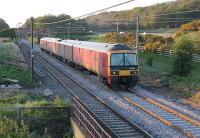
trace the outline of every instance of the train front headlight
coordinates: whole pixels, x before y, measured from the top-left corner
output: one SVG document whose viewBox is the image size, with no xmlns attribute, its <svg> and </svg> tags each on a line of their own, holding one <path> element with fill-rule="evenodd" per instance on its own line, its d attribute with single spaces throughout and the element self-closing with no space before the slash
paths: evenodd
<svg viewBox="0 0 200 138">
<path fill-rule="evenodd" d="M 119 71 L 111 71 L 110 74 L 113 75 L 119 75 Z"/>
<path fill-rule="evenodd" d="M 133 75 L 139 73 L 136 71 L 130 71 L 130 74 Z"/>
</svg>

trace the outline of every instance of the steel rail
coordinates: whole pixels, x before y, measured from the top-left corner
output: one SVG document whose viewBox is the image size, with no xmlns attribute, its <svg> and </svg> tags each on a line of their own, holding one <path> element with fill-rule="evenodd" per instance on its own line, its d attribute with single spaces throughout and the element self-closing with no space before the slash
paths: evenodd
<svg viewBox="0 0 200 138">
<path fill-rule="evenodd" d="M 72 77 L 65 73 L 59 68 L 55 65 L 50 62 L 41 55 L 42 54 L 36 53 L 38 54 L 53 66 L 63 73 L 63 74 L 69 78 L 75 83 L 81 87 L 87 92 L 95 98 L 104 105 L 108 108 L 113 112 L 118 115 L 118 116 L 124 120 L 130 125 L 135 128 L 141 133 L 145 135 L 147 137 L 152 137 L 149 133 L 144 130 L 139 126 L 135 123 L 130 120 L 122 115 L 122 114 L 117 111 L 112 107 L 109 105 L 103 100 L 98 96 L 94 94 L 91 90 L 87 89 L 86 87 L 79 83 L 75 81 Z"/>
<path fill-rule="evenodd" d="M 189 132 L 185 131 L 172 123 L 169 121 L 168 121 L 165 119 L 161 117 L 153 112 L 152 112 L 146 108 L 140 105 L 131 99 L 127 97 L 125 97 L 123 98 L 131 104 L 139 108 L 149 114 L 155 118 L 168 126 L 172 127 L 173 128 L 181 133 L 186 136 L 190 138 L 196 138 Z"/>
<path fill-rule="evenodd" d="M 166 111 L 167 111 L 172 114 L 180 118 L 181 118 L 186 121 L 190 123 L 199 127 L 200 127 L 200 122 L 197 121 L 187 116 L 172 109 L 165 105 L 164 105 L 153 99 L 145 96 L 143 95 L 139 95 L 141 94 L 136 93 L 131 89 L 129 89 L 130 91 L 135 93 L 137 96 L 150 103 L 157 106 L 157 107 L 161 108 Z"/>
<path fill-rule="evenodd" d="M 109 109 L 120 118 L 135 129 L 140 133 L 146 137 L 152 137 L 151 135 L 141 128 L 136 124 L 128 119 L 128 118 L 125 117 L 120 113 L 114 109 L 99 97 L 96 95 L 91 91 L 81 84 L 74 80 L 74 78 L 73 78 L 68 74 L 67 74 L 64 72 L 59 68 L 55 65 L 51 63 L 48 59 L 38 52 L 36 51 L 34 51 L 38 56 L 40 58 L 52 66 L 66 77 L 70 79 L 70 80 L 76 84 L 84 90 L 94 98 L 102 104 L 107 108 Z M 45 67 L 52 76 L 54 76 L 54 78 L 60 82 L 64 87 L 68 89 L 70 93 L 74 96 L 76 96 L 71 89 L 67 86 L 65 84 L 60 78 L 53 73 L 51 71 L 48 67 Z M 102 123 L 100 124 L 103 125 L 106 129 L 111 130 L 108 132 L 113 132 L 113 130 L 106 125 L 101 119 L 96 119 Z M 42 62 L 37 59 L 40 63 L 44 66 L 44 62 Z M 95 115 L 95 112 L 93 115 L 96 117 L 94 118 L 98 118 L 99 117 Z"/>
<path fill-rule="evenodd" d="M 135 91 L 129 88 L 129 91 L 145 101 L 151 105 L 153 105 L 160 109 L 161 109 L 171 114 L 172 115 L 176 116 L 178 118 L 182 119 L 182 120 L 191 124 L 197 127 L 197 129 L 200 128 L 200 122 L 197 121 L 179 112 L 174 110 L 167 106 L 158 102 L 158 101 L 135 92 Z M 143 106 L 136 102 L 132 99 L 125 96 L 126 97 L 123 97 L 126 101 L 133 105 L 137 107 L 154 117 L 162 122 L 167 125 L 175 129 L 180 132 L 184 135 L 190 138 L 194 138 L 195 136 L 192 132 L 184 130 L 184 129 L 174 123 L 172 122 L 174 121 L 169 121 L 160 116 L 158 113 L 155 113 L 148 109 L 147 107 Z"/>
</svg>

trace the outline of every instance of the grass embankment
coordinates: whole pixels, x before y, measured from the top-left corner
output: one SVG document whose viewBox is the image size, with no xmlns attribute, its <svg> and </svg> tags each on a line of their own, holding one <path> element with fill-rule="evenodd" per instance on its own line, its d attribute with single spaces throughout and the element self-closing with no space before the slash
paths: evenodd
<svg viewBox="0 0 200 138">
<path fill-rule="evenodd" d="M 200 32 L 190 32 L 192 33 L 188 33 L 184 35 L 184 36 L 190 40 L 191 42 L 192 40 L 193 46 L 194 44 L 195 53 L 199 54 L 200 52 Z"/>
<path fill-rule="evenodd" d="M 140 65 L 140 69 L 141 83 L 146 86 L 154 87 L 162 89 L 165 88 L 168 90 L 169 94 L 182 96 L 183 97 L 187 98 L 192 97 L 199 89 L 200 91 L 200 63 L 192 63 L 193 67 L 191 75 L 187 77 L 181 77 L 174 75 L 171 73 L 172 69 L 172 66 L 173 58 L 156 55 L 153 55 L 153 64 L 152 66 L 146 65 L 146 62 L 149 56 L 148 54 L 144 53 L 140 53 L 139 57 Z"/>
<path fill-rule="evenodd" d="M 34 37 L 33 40 L 33 44 L 38 44 L 38 40 L 39 42 L 38 38 Z M 28 41 L 31 42 L 32 42 L 32 37 L 28 37 Z"/>
<path fill-rule="evenodd" d="M 94 35 L 88 35 L 83 37 L 83 38 L 86 37 L 88 41 L 95 42 L 104 42 L 105 36 L 105 34 L 98 34 Z"/>
<path fill-rule="evenodd" d="M 52 109 L 29 109 L 23 110 L 22 115 L 21 113 L 20 119 L 21 121 L 15 119 L 19 117 L 18 111 L 18 107 L 36 107 L 41 106 L 46 107 L 44 106 L 53 107 L 69 107 L 69 103 L 59 98 L 58 97 L 51 101 L 49 101 L 46 97 L 30 94 L 24 91 L 14 91 L 12 90 L 8 91 L 4 91 L 0 90 L 0 108 L 10 108 L 15 107 L 17 109 L 7 109 L 1 110 L 0 115 L 0 137 L 8 137 L 15 138 L 15 137 L 22 138 L 47 138 L 51 137 L 56 138 L 60 138 L 65 136 L 67 137 L 71 137 L 71 132 L 69 124 L 69 120 L 66 113 L 60 110 Z"/>
<path fill-rule="evenodd" d="M 30 86 L 32 85 L 31 78 L 31 74 L 29 70 L 24 66 L 22 64 L 19 54 L 19 52 L 15 46 L 10 42 L 6 42 L 8 43 L 2 43 L 0 47 L 0 84 L 9 84 L 9 81 L 5 79 L 10 79 L 19 80 L 19 83 L 22 85 L 26 86 Z"/>
<path fill-rule="evenodd" d="M 104 38 L 105 34 L 95 34 L 93 35 L 70 35 L 70 39 L 74 40 L 78 39 L 76 40 L 84 41 L 99 42 L 104 42 Z M 68 39 L 68 36 L 59 35 L 56 37 L 63 39 Z"/>
</svg>

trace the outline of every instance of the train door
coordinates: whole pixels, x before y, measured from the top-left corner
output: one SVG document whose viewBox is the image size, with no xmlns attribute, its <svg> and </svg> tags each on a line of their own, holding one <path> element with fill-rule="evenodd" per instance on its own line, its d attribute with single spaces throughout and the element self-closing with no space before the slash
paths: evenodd
<svg viewBox="0 0 200 138">
<path fill-rule="evenodd" d="M 95 52 L 95 69 L 98 75 L 99 74 L 99 70 L 98 67 L 99 69 L 98 65 L 99 59 L 98 60 L 99 56 L 99 52 Z"/>
<path fill-rule="evenodd" d="M 90 68 L 94 73 L 95 71 L 95 51 L 91 50 L 91 54 L 90 59 L 91 60 L 90 63 Z"/>
</svg>

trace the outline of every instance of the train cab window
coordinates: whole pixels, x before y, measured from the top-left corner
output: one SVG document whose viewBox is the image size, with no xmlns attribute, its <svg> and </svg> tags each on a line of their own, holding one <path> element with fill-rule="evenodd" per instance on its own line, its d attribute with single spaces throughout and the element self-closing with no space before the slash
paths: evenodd
<svg viewBox="0 0 200 138">
<path fill-rule="evenodd" d="M 123 66 L 124 64 L 124 54 L 118 53 L 120 54 L 111 54 L 111 60 L 110 63 L 111 61 L 111 66 Z"/>
<path fill-rule="evenodd" d="M 133 66 L 137 65 L 137 59 L 136 54 L 130 53 L 131 54 L 119 53 L 114 53 L 116 54 L 111 54 L 110 63 L 111 66 L 116 66 L 114 67 L 118 66 L 122 66 L 120 67 L 125 66 Z"/>
<path fill-rule="evenodd" d="M 137 65 L 137 59 L 136 54 L 124 54 L 125 58 L 125 66 L 132 66 Z"/>
</svg>

